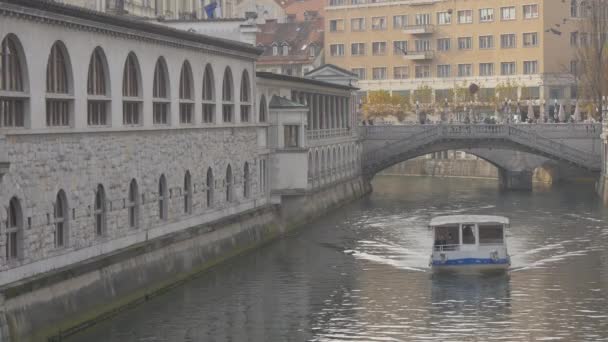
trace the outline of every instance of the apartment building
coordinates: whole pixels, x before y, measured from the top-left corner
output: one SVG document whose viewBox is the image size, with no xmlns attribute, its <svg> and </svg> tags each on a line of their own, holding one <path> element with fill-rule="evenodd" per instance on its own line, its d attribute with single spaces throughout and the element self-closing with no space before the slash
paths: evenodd
<svg viewBox="0 0 608 342">
<path fill-rule="evenodd" d="M 517 92 L 511 100 L 547 100 L 576 98 L 576 90 L 573 72 L 577 65 L 574 59 L 577 44 L 585 44 L 586 36 L 578 33 L 581 11 L 580 4 L 575 0 L 402 0 L 398 1 L 358 0 L 329 0 L 326 10 L 325 57 L 327 62 L 350 70 L 359 76 L 362 90 L 387 90 L 407 96 L 420 87 L 431 87 L 434 101 L 448 97 L 449 89 L 477 84 L 486 97 L 495 96 L 496 87 L 509 83 Z M 502 99 L 504 94 L 497 94 Z"/>
</svg>

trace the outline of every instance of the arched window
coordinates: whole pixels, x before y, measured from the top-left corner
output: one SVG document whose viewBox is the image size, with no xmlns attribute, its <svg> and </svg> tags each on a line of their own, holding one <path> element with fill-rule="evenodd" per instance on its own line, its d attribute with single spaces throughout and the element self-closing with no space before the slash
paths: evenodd
<svg viewBox="0 0 608 342">
<path fill-rule="evenodd" d="M 215 84 L 214 80 L 213 71 L 211 65 L 207 64 L 205 68 L 203 79 L 202 96 L 202 107 L 203 123 L 212 123 L 215 121 L 214 116 L 215 118 Z"/>
<path fill-rule="evenodd" d="M 266 100 L 264 95 L 262 95 L 260 100 L 259 117 L 259 122 L 266 122 L 267 118 L 267 107 Z"/>
<path fill-rule="evenodd" d="M 194 103 L 193 94 L 193 88 L 192 73 L 190 64 L 187 60 L 183 64 L 180 75 L 179 97 L 180 99 L 180 124 L 192 124 L 193 122 Z"/>
<path fill-rule="evenodd" d="M 46 107 L 46 122 L 48 127 L 63 127 L 70 126 L 71 122 L 70 117 L 70 108 L 71 100 L 69 97 L 70 88 L 69 79 L 69 62 L 67 58 L 67 52 L 64 46 L 61 42 L 56 42 L 51 49 L 47 64 L 46 77 L 47 92 Z"/>
<path fill-rule="evenodd" d="M 206 176 L 206 194 L 207 208 L 209 208 L 213 206 L 214 186 L 214 181 L 213 172 L 211 168 L 208 168 Z"/>
<path fill-rule="evenodd" d="M 169 94 L 169 81 L 166 63 L 163 57 L 160 57 L 156 64 L 154 73 L 153 90 L 153 124 L 158 125 L 164 125 L 168 124 L 170 99 Z"/>
<path fill-rule="evenodd" d="M 68 207 L 67 198 L 64 191 L 60 190 L 57 195 L 56 200 L 54 211 L 55 232 L 54 239 L 55 243 L 55 247 L 63 247 L 67 245 L 68 241 L 68 232 L 69 212 Z"/>
<path fill-rule="evenodd" d="M 137 228 L 139 223 L 139 209 L 140 201 L 138 187 L 136 180 L 132 179 L 129 185 L 128 201 L 126 205 L 128 209 L 129 225 L 132 228 Z"/>
<path fill-rule="evenodd" d="M 137 58 L 134 53 L 131 52 L 128 56 L 125 63 L 123 74 L 123 87 L 122 91 L 123 95 L 123 125 L 142 125 L 142 120 L 141 113 L 142 101 L 141 82 L 139 64 Z"/>
<path fill-rule="evenodd" d="M 309 57 L 316 57 L 316 46 L 314 45 L 310 45 L 309 48 Z"/>
<path fill-rule="evenodd" d="M 22 56 L 19 43 L 15 36 L 9 35 L 3 39 L 0 49 L 0 128 L 7 127 L 25 127 L 25 105 L 27 98 L 24 82 L 25 79 L 21 61 Z"/>
<path fill-rule="evenodd" d="M 158 199 L 159 213 L 159 217 L 162 221 L 167 220 L 168 206 L 168 194 L 166 180 L 165 176 L 161 175 L 158 185 Z"/>
<path fill-rule="evenodd" d="M 104 187 L 100 184 L 99 184 L 95 193 L 94 214 L 95 218 L 95 222 L 96 232 L 97 236 L 101 236 L 105 234 L 106 230 L 106 199 Z"/>
<path fill-rule="evenodd" d="M 317 149 L 315 152 L 314 163 L 315 163 L 314 174 L 314 178 L 319 177 L 320 172 L 320 168 L 319 153 Z"/>
<path fill-rule="evenodd" d="M 314 169 L 312 153 L 313 152 L 309 151 L 308 156 L 308 168 L 307 177 L 309 181 L 310 183 L 313 177 L 313 169 Z"/>
<path fill-rule="evenodd" d="M 192 198 L 193 192 L 190 172 L 186 171 L 184 178 L 184 196 L 183 194 L 184 202 L 184 211 L 187 215 L 192 213 Z"/>
<path fill-rule="evenodd" d="M 12 197 L 9 203 L 7 222 L 6 236 L 5 241 L 6 261 L 12 261 L 22 257 L 22 233 L 23 229 L 22 212 L 20 202 L 16 197 Z"/>
<path fill-rule="evenodd" d="M 245 161 L 243 176 L 244 181 L 243 186 L 243 197 L 245 198 L 249 198 L 250 196 L 250 177 L 249 164 Z"/>
<path fill-rule="evenodd" d="M 226 171 L 226 176 L 225 180 L 226 186 L 226 202 L 232 202 L 233 198 L 233 179 L 232 170 L 230 165 L 228 165 Z"/>
<path fill-rule="evenodd" d="M 224 74 L 222 90 L 222 112 L 223 122 L 227 123 L 229 122 L 233 122 L 234 103 L 233 94 L 233 82 L 231 70 L 228 66 L 225 70 Z"/>
<path fill-rule="evenodd" d="M 89 65 L 87 87 L 88 100 L 87 111 L 87 120 L 89 126 L 104 126 L 109 124 L 108 116 L 109 102 L 110 101 L 108 84 L 106 76 L 107 72 L 105 55 L 101 47 L 97 47 L 93 52 Z"/>
<path fill-rule="evenodd" d="M 240 104 L 241 116 L 241 122 L 249 122 L 250 118 L 251 104 L 251 94 L 250 96 L 251 91 L 250 87 L 249 76 L 247 70 L 244 70 L 241 80 L 240 94 L 240 98 L 241 106 Z"/>
</svg>

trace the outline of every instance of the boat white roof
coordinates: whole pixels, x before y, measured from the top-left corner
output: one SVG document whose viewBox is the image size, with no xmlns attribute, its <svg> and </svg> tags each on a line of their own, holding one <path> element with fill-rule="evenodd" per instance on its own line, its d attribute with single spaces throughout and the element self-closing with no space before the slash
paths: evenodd
<svg viewBox="0 0 608 342">
<path fill-rule="evenodd" d="M 439 226 L 451 224 L 468 223 L 492 223 L 509 224 L 509 218 L 501 216 L 485 215 L 448 215 L 446 216 L 439 216 L 432 219 L 429 225 L 432 226 Z"/>
</svg>

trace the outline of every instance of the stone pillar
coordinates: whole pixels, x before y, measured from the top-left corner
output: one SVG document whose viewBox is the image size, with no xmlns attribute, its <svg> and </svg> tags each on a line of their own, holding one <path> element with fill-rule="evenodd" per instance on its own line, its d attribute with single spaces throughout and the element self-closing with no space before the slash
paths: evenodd
<svg viewBox="0 0 608 342">
<path fill-rule="evenodd" d="M 516 171 L 512 171 L 503 169 L 499 169 L 499 182 L 501 190 L 532 191 L 532 180 L 533 172 L 529 170 Z"/>
</svg>

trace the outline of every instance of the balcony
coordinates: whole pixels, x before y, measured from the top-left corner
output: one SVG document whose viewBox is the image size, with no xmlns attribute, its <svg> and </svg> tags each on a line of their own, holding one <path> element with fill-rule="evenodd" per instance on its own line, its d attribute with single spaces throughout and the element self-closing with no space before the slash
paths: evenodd
<svg viewBox="0 0 608 342">
<path fill-rule="evenodd" d="M 404 26 L 402 29 L 404 33 L 409 34 L 419 35 L 430 34 L 434 33 L 435 29 L 435 25 L 412 25 Z"/>
<path fill-rule="evenodd" d="M 430 60 L 434 58 L 434 51 L 432 50 L 420 51 L 409 51 L 408 49 L 407 53 L 403 54 L 404 58 L 410 60 Z"/>
</svg>

